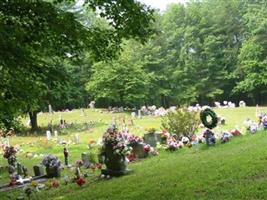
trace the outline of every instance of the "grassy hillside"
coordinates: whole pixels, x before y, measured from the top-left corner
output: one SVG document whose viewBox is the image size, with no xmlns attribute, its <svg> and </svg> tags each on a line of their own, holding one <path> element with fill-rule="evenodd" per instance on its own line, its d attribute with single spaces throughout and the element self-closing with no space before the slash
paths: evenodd
<svg viewBox="0 0 267 200">
<path fill-rule="evenodd" d="M 135 163 L 131 163 L 129 168 L 133 169 L 133 173 L 127 176 L 106 181 L 96 181 L 96 174 L 86 179 L 88 182 L 84 187 L 80 188 L 75 184 L 71 184 L 66 186 L 62 185 L 60 188 L 43 191 L 37 194 L 35 198 L 40 199 L 119 199 L 233 199 L 264 199 L 267 194 L 267 187 L 266 183 L 267 179 L 267 131 L 263 131 L 253 135 L 247 135 L 233 138 L 230 143 L 224 144 L 218 144 L 214 147 L 208 147 L 204 144 L 196 146 L 190 149 L 186 148 L 173 152 L 160 151 L 160 155 L 156 157 L 146 159 Z M 81 138 L 81 144 L 78 144 L 69 146 L 71 164 L 80 158 L 81 152 L 88 151 L 86 145 L 89 139 L 95 139 L 100 137 L 108 124 L 115 115 L 119 119 L 122 114 L 107 114 L 86 110 L 87 117 L 80 117 L 80 111 L 75 111 L 71 113 L 63 113 L 68 123 L 72 120 L 82 121 L 93 120 L 101 120 L 101 124 L 95 127 L 90 131 L 80 132 Z M 24 136 L 11 138 L 12 145 L 21 144 L 24 151 L 39 153 L 51 153 L 57 155 L 63 160 L 63 147 L 52 142 L 45 142 L 44 136 Z M 215 111 L 227 119 L 227 125 L 217 129 L 230 129 L 237 125 L 241 127 L 243 122 L 247 117 L 255 120 L 255 108 L 237 108 L 233 109 L 219 109 Z M 129 128 L 136 134 L 142 135 L 146 127 L 155 127 L 160 128 L 160 118 L 148 117 L 141 119 L 135 120 L 135 125 Z M 30 169 L 33 165 L 41 161 L 40 157 L 30 159 L 25 157 L 25 153 L 20 153 L 17 158 Z M 55 121 L 59 119 L 60 113 L 53 115 L 43 114 L 40 116 L 40 121 L 45 124 L 53 117 Z M 0 174 L 0 183 L 6 182 L 7 178 L 7 174 Z M 65 139 L 71 138 L 75 131 L 65 135 L 59 136 Z M 6 162 L 1 155 L 0 162 L 1 164 Z M 64 171 L 63 174 L 74 174 L 74 172 Z M 6 198 L 5 192 L 1 197 Z M 16 195 L 22 191 L 18 191 L 14 194 Z"/>
<path fill-rule="evenodd" d="M 209 148 L 204 145 L 197 146 L 191 149 L 185 149 L 175 152 L 161 152 L 160 156 L 141 161 L 130 165 L 130 168 L 134 170 L 132 174 L 120 178 L 116 178 L 106 181 L 99 181 L 87 184 L 84 188 L 79 188 L 74 184 L 38 193 L 39 199 L 70 199 L 90 199 L 94 200 L 121 199 L 127 199 L 131 200 L 142 199 L 146 200 L 151 199 L 160 199 L 164 200 L 169 199 L 257 199 L 265 199 L 267 194 L 267 151 L 266 147 L 267 143 L 267 132 L 262 132 L 255 135 L 250 135 L 234 138 L 230 143 L 217 145 Z"/>
</svg>

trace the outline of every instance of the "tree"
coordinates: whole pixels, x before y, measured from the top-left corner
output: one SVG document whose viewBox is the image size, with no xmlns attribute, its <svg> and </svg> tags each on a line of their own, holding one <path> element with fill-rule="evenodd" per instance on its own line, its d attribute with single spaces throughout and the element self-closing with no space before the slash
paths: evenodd
<svg viewBox="0 0 267 200">
<path fill-rule="evenodd" d="M 243 43 L 238 57 L 239 61 L 239 65 L 236 71 L 236 75 L 239 79 L 235 88 L 234 92 L 240 94 L 244 93 L 253 99 L 254 104 L 255 103 L 263 104 L 266 99 L 267 89 L 266 91 L 267 81 L 267 43 L 266 31 L 267 27 L 267 19 L 266 21 L 267 11 L 266 13 L 267 4 L 265 3 L 260 5 L 255 2 L 248 2 L 248 6 L 245 13 L 244 18 L 246 21 L 246 39 Z"/>
<path fill-rule="evenodd" d="M 110 62 L 102 62 L 96 63 L 93 67 L 93 74 L 91 78 L 87 84 L 87 88 L 88 92 L 92 95 L 97 102 L 102 102 L 102 106 L 116 105 L 117 106 L 138 106 L 142 105 L 146 102 L 148 95 L 148 88 L 151 78 L 150 74 L 146 74 L 141 65 L 137 63 L 132 63 L 132 59 L 131 57 L 132 53 L 127 50 L 125 48 L 123 52 L 118 59 Z"/>
<path fill-rule="evenodd" d="M 12 120 L 23 113 L 28 112 L 32 113 L 31 121 L 34 129 L 37 127 L 36 112 L 40 108 L 40 104 L 46 103 L 42 98 L 49 97 L 53 88 L 60 87 L 61 83 L 65 78 L 58 78 L 59 74 L 64 75 L 64 69 L 59 65 L 64 59 L 73 61 L 78 60 L 83 51 L 88 51 L 93 59 L 100 60 L 114 57 L 120 46 L 121 39 L 130 37 L 139 38 L 144 41 L 151 31 L 149 24 L 152 19 L 152 10 L 137 2 L 124 0 L 117 1 L 86 1 L 82 7 L 76 7 L 75 1 L 12 1 L 4 0 L 0 2 L 0 26 L 2 27 L 0 31 L 0 65 L 1 77 L 0 92 L 1 126 L 10 127 Z M 109 20 L 110 26 L 104 27 L 94 26 L 94 24 L 87 26 L 79 20 L 75 14 L 75 9 L 68 10 L 64 9 L 64 5 L 72 5 L 72 8 L 83 9 L 84 12 L 88 12 L 92 9 L 100 11 L 100 16 Z"/>
</svg>

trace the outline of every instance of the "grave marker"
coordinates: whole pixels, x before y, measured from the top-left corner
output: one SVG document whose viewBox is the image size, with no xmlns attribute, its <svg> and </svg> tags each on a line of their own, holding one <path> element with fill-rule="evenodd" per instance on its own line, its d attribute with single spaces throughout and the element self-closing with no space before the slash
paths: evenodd
<svg viewBox="0 0 267 200">
<path fill-rule="evenodd" d="M 34 175 L 37 176 L 42 176 L 46 173 L 44 173 L 44 169 L 43 166 L 39 165 L 35 165 L 34 167 L 33 165 Z"/>
<path fill-rule="evenodd" d="M 47 140 L 50 140 L 51 138 L 51 133 L 48 129 L 46 132 Z"/>
<path fill-rule="evenodd" d="M 91 166 L 91 162 L 89 160 L 89 154 L 84 152 L 81 154 L 81 156 L 83 163 L 83 164 L 85 168 L 89 168 Z"/>
</svg>

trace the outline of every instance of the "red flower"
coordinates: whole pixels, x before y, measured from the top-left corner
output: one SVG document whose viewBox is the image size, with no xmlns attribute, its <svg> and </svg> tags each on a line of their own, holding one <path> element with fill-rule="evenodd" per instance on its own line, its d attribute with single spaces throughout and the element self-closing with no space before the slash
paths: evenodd
<svg viewBox="0 0 267 200">
<path fill-rule="evenodd" d="M 76 182 L 80 187 L 86 183 L 85 179 L 81 178 L 80 177 L 77 181 L 76 179 Z"/>
<path fill-rule="evenodd" d="M 127 157 L 130 162 L 134 161 L 136 159 L 136 155 L 133 153 L 132 153 L 127 156 Z"/>
<path fill-rule="evenodd" d="M 150 152 L 150 145 L 146 144 L 148 145 L 145 145 L 144 150 L 147 154 L 148 153 Z"/>
</svg>

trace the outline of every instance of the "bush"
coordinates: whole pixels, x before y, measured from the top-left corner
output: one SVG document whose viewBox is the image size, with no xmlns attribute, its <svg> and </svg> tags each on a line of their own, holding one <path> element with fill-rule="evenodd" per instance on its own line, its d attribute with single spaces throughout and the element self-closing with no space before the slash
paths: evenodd
<svg viewBox="0 0 267 200">
<path fill-rule="evenodd" d="M 195 132 L 200 124 L 199 113 L 194 111 L 190 111 L 186 108 L 180 108 L 173 112 L 168 112 L 162 119 L 162 124 L 163 128 L 167 129 L 170 133 L 175 134 L 178 136 L 183 136 L 181 135 L 188 136 L 189 136 Z"/>
</svg>

